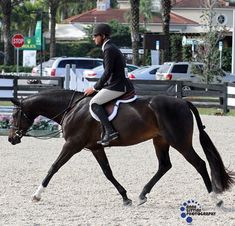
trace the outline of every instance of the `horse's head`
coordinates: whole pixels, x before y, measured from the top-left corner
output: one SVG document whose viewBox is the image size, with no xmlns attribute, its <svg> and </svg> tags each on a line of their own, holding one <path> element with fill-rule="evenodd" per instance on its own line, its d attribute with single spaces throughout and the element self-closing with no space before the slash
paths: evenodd
<svg viewBox="0 0 235 226">
<path fill-rule="evenodd" d="M 33 123 L 34 119 L 30 118 L 28 114 L 24 111 L 22 101 L 20 101 L 17 99 L 12 99 L 12 102 L 15 106 L 14 110 L 13 110 L 11 126 L 9 133 L 8 140 L 10 143 L 14 145 L 20 143 L 21 141 L 21 139 L 26 133 Z"/>
</svg>

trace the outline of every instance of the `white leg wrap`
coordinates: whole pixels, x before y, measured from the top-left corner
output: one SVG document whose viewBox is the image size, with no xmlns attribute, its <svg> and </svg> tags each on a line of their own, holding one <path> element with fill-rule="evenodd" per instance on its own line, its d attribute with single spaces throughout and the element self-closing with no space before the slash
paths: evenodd
<svg viewBox="0 0 235 226">
<path fill-rule="evenodd" d="M 39 199 L 41 198 L 41 194 L 45 191 L 45 186 L 44 188 L 41 184 L 36 191 L 33 196 L 34 196 Z"/>
<path fill-rule="evenodd" d="M 209 194 L 211 199 L 216 205 L 220 207 L 223 203 L 223 201 L 217 198 L 217 194 L 213 192 L 212 192 Z"/>
</svg>

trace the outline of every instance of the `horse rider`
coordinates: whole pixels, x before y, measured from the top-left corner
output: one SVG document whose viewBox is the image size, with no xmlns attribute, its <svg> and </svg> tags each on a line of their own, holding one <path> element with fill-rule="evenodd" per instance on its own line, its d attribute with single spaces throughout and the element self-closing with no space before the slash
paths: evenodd
<svg viewBox="0 0 235 226">
<path fill-rule="evenodd" d="M 92 111 L 96 114 L 104 128 L 104 133 L 103 137 L 100 141 L 96 142 L 105 146 L 109 145 L 109 142 L 118 138 L 118 133 L 113 127 L 111 123 L 108 119 L 108 115 L 102 105 L 106 103 L 121 96 L 126 93 L 134 91 L 134 87 L 130 80 L 125 76 L 125 66 L 126 68 L 125 60 L 123 55 L 116 45 L 113 44 L 110 39 L 111 31 L 111 27 L 107 24 L 99 24 L 94 27 L 93 33 L 93 40 L 97 46 L 102 46 L 104 71 L 100 78 L 93 87 L 90 87 L 85 90 L 84 95 L 90 95 L 97 91 L 97 94 L 91 99 L 90 104 Z"/>
</svg>

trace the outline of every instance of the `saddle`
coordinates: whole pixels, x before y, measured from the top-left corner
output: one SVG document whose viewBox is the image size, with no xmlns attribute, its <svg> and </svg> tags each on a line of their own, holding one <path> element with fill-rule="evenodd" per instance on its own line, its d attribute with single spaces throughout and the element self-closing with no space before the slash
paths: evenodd
<svg viewBox="0 0 235 226">
<path fill-rule="evenodd" d="M 132 102 L 137 99 L 137 97 L 134 90 L 130 92 L 126 93 L 123 95 L 115 99 L 108 102 L 103 105 L 105 110 L 106 110 L 108 117 L 109 121 L 112 121 L 116 116 L 118 112 L 120 102 L 121 103 L 128 103 Z M 99 119 L 93 111 L 92 110 L 90 105 L 89 110 L 92 116 L 95 120 L 100 121 Z"/>
</svg>

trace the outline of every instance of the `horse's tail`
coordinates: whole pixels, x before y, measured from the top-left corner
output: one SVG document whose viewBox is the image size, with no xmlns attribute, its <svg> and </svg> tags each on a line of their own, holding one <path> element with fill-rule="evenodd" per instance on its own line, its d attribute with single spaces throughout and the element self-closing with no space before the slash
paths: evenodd
<svg viewBox="0 0 235 226">
<path fill-rule="evenodd" d="M 192 103 L 187 101 L 187 103 L 189 107 L 193 113 L 195 117 L 199 131 L 200 142 L 210 166 L 211 172 L 211 176 L 213 191 L 217 193 L 221 193 L 226 190 L 230 188 L 235 182 L 234 177 L 235 176 L 234 172 L 230 171 L 227 170 L 224 165 L 220 155 L 210 138 L 208 134 L 204 131 L 205 127 L 202 123 L 199 113 L 197 109 Z"/>
</svg>

